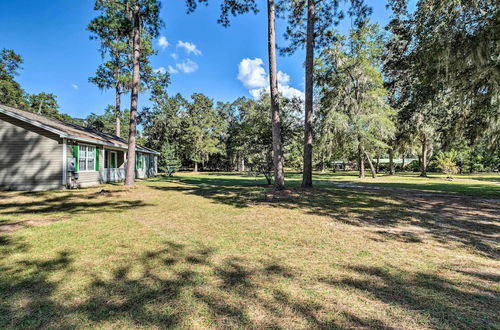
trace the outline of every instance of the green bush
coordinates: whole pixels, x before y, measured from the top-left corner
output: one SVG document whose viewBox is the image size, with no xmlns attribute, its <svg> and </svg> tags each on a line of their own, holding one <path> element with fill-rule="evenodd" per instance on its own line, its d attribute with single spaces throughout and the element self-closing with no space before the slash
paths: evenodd
<svg viewBox="0 0 500 330">
<path fill-rule="evenodd" d="M 420 170 L 420 166 L 418 160 L 412 160 L 406 167 L 405 165 L 405 169 L 411 171 L 415 172 L 419 172 Z"/>
<path fill-rule="evenodd" d="M 439 168 L 446 174 L 449 179 L 453 179 L 453 175 L 457 174 L 459 169 L 456 163 L 457 156 L 457 152 L 453 151 L 449 151 L 451 152 L 442 152 L 437 155 L 435 159 L 438 168 Z"/>
</svg>

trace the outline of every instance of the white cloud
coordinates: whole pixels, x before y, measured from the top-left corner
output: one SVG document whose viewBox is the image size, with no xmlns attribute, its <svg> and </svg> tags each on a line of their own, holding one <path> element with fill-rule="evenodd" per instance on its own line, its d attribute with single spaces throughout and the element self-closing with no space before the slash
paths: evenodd
<svg viewBox="0 0 500 330">
<path fill-rule="evenodd" d="M 169 73 L 173 74 L 184 73 L 191 73 L 197 70 L 199 67 L 197 63 L 189 59 L 186 59 L 185 61 L 178 63 L 175 64 L 175 67 L 171 65 L 168 65 L 167 69 Z"/>
<path fill-rule="evenodd" d="M 284 97 L 288 98 L 292 98 L 296 97 L 302 99 L 302 100 L 305 99 L 305 95 L 304 92 L 301 91 L 288 85 L 284 85 L 278 84 L 279 93 L 281 93 Z"/>
<path fill-rule="evenodd" d="M 162 74 L 163 74 L 167 71 L 166 70 L 164 67 L 160 67 L 156 69 L 154 69 L 154 72 L 158 72 Z"/>
<path fill-rule="evenodd" d="M 183 48 L 188 53 L 186 54 L 191 54 L 191 53 L 198 56 L 199 55 L 203 54 L 202 53 L 197 47 L 194 43 L 186 42 L 179 40 L 177 44 L 177 48 Z"/>
<path fill-rule="evenodd" d="M 76 90 L 80 89 L 78 88 L 80 87 L 76 84 L 72 84 L 71 87 Z"/>
<path fill-rule="evenodd" d="M 249 59 L 251 58 L 245 58 L 238 64 L 238 74 L 237 79 L 241 81 L 244 87 L 248 89 L 253 98 L 259 98 L 262 93 L 269 93 L 269 77 L 264 68 L 263 60 L 260 58 Z M 304 93 L 296 88 L 289 86 L 290 80 L 290 76 L 282 71 L 278 71 L 278 87 L 279 93 L 288 98 L 298 97 L 299 98 L 304 99 Z"/>
<path fill-rule="evenodd" d="M 255 100 L 256 99 L 260 98 L 263 93 L 265 93 L 269 91 L 269 88 L 262 88 L 258 89 L 253 89 L 249 90 L 249 92 L 252 96 Z"/>
<path fill-rule="evenodd" d="M 170 65 L 169 64 L 168 69 L 169 73 L 174 74 L 176 74 L 180 72 L 172 66 Z"/>
<path fill-rule="evenodd" d="M 158 41 L 158 46 L 162 49 L 164 50 L 167 46 L 168 48 L 169 43 L 166 37 L 164 36 L 160 36 L 159 40 Z"/>
<path fill-rule="evenodd" d="M 171 53 L 171 57 L 175 60 L 179 59 L 178 58 L 178 54 L 176 53 Z"/>
<path fill-rule="evenodd" d="M 281 71 L 278 71 L 277 76 L 278 84 L 284 85 L 288 85 L 290 81 L 290 76 L 287 74 Z"/>
<path fill-rule="evenodd" d="M 245 58 L 239 63 L 238 68 L 238 74 L 237 79 L 243 83 L 244 87 L 250 90 L 264 88 L 268 83 L 267 76 L 265 71 L 263 67 L 263 63 L 262 59 L 258 58 L 251 59 L 249 58 Z"/>
<path fill-rule="evenodd" d="M 198 68 L 198 64 L 195 62 L 189 59 L 187 59 L 183 62 L 179 63 L 176 64 L 176 69 L 179 71 L 186 73 L 191 73 L 197 70 Z"/>
</svg>

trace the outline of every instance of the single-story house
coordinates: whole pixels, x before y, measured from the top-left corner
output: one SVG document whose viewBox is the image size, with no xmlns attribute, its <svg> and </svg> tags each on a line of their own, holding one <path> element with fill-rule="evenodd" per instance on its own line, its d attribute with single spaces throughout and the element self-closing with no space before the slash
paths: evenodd
<svg viewBox="0 0 500 330">
<path fill-rule="evenodd" d="M 103 133 L 95 130 L 64 122 L 34 113 L 21 110 L 6 106 L 0 104 L 0 190 L 43 190 L 85 187 L 124 180 L 128 145 L 127 140 L 114 135 Z M 157 174 L 157 158 L 160 153 L 148 148 L 136 146 L 136 178 L 146 178 Z"/>
</svg>

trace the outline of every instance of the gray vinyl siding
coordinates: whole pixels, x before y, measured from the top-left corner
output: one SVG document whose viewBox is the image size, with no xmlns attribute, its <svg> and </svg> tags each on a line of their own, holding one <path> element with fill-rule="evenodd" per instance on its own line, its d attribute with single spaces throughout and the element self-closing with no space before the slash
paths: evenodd
<svg viewBox="0 0 500 330">
<path fill-rule="evenodd" d="M 75 180 L 75 186 L 73 187 L 77 187 L 80 188 L 93 186 L 101 184 L 100 172 L 96 171 L 91 171 L 93 172 L 79 172 L 79 176 L 78 180 Z"/>
<path fill-rule="evenodd" d="M 156 175 L 157 173 L 157 158 L 155 155 L 151 154 L 146 154 L 146 173 L 145 173 L 147 177 L 151 177 Z"/>
<path fill-rule="evenodd" d="M 40 190 L 59 189 L 63 188 L 62 177 L 62 153 L 63 149 L 62 144 L 62 139 L 56 135 L 45 130 L 16 119 L 10 117 L 0 113 L 0 189 L 5 190 Z"/>
<path fill-rule="evenodd" d="M 136 178 L 141 179 L 154 176 L 157 174 L 157 158 L 156 156 L 152 154 L 142 153 L 137 153 L 136 157 L 138 157 L 141 155 L 145 156 L 144 157 L 144 161 L 145 163 L 144 168 L 136 168 Z"/>
</svg>

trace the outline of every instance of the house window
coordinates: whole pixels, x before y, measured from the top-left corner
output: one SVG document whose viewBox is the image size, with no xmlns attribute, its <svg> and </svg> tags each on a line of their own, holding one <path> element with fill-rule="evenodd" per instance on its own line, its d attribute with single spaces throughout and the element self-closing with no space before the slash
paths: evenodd
<svg viewBox="0 0 500 330">
<path fill-rule="evenodd" d="M 95 147 L 92 146 L 80 145 L 79 146 L 78 163 L 78 167 L 79 171 L 95 171 L 95 160 L 96 152 Z"/>
</svg>

